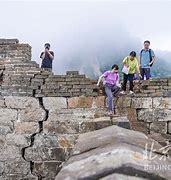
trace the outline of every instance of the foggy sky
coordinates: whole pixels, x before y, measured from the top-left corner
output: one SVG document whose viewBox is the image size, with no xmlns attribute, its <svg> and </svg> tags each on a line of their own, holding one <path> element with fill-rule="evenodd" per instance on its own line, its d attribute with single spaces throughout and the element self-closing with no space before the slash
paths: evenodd
<svg viewBox="0 0 171 180">
<path fill-rule="evenodd" d="M 142 42 L 148 38 L 151 42 L 151 49 L 167 50 L 170 51 L 171 43 L 171 25 L 169 21 L 171 16 L 171 1 L 127 1 L 110 1 L 106 0 L 78 1 L 64 1 L 38 1 L 0 1 L 0 37 L 5 38 L 18 38 L 22 42 L 29 43 L 32 47 L 33 59 L 40 63 L 39 56 L 45 42 L 49 42 L 55 54 L 54 69 L 56 73 L 62 73 L 69 68 L 72 62 L 76 64 L 79 59 L 85 63 L 96 64 L 100 56 L 100 60 L 104 56 L 109 58 L 113 58 L 122 51 L 126 56 L 129 51 L 134 50 L 139 51 L 142 47 Z M 75 68 L 79 70 L 78 67 Z"/>
</svg>

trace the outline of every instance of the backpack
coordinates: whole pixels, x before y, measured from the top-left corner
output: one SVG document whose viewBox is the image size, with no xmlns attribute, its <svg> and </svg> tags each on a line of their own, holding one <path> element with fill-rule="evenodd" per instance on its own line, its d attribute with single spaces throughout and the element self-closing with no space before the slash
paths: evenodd
<svg viewBox="0 0 171 180">
<path fill-rule="evenodd" d="M 149 50 L 150 62 L 151 63 L 153 59 L 152 57 L 151 50 L 150 48 Z M 140 53 L 140 64 L 141 62 L 142 53 L 144 50 L 143 48 Z M 149 66 L 152 67 L 153 63 Z"/>
</svg>

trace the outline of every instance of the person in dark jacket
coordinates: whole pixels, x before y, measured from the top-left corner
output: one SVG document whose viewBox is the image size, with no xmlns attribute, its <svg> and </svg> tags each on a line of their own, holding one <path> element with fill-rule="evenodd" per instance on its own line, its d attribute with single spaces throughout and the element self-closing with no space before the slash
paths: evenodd
<svg viewBox="0 0 171 180">
<path fill-rule="evenodd" d="M 47 71 L 52 72 L 52 64 L 54 57 L 54 52 L 50 50 L 50 45 L 51 44 L 47 43 L 44 45 L 45 49 L 43 53 L 42 51 L 40 57 L 42 60 L 41 69 L 42 67 L 42 69 Z"/>
</svg>

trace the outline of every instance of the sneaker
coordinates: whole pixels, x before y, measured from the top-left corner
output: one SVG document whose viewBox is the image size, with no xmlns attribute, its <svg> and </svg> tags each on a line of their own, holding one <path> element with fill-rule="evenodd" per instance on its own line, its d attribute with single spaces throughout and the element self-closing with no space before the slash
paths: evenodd
<svg viewBox="0 0 171 180">
<path fill-rule="evenodd" d="M 130 90 L 129 94 L 134 94 L 134 92 Z"/>
<path fill-rule="evenodd" d="M 119 93 L 125 95 L 127 93 L 124 91 L 122 91 Z"/>
<path fill-rule="evenodd" d="M 107 111 L 109 112 L 106 112 L 107 117 L 108 116 L 112 116 L 114 113 L 111 111 Z"/>
</svg>

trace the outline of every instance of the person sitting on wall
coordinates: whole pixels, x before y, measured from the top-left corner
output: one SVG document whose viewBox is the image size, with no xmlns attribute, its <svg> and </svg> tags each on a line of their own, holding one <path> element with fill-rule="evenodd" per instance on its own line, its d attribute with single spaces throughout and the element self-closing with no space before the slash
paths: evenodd
<svg viewBox="0 0 171 180">
<path fill-rule="evenodd" d="M 44 45 L 45 49 L 43 53 L 42 51 L 40 57 L 42 60 L 41 69 L 42 67 L 42 69 L 47 71 L 52 72 L 52 64 L 54 57 L 54 52 L 52 51 L 50 51 L 50 45 L 51 44 L 47 43 Z"/>
<path fill-rule="evenodd" d="M 124 58 L 123 63 L 124 66 L 122 71 L 123 73 L 123 83 L 122 90 L 124 90 L 120 93 L 122 94 L 126 94 L 126 88 L 128 79 L 130 83 L 130 94 L 131 94 L 135 93 L 133 91 L 133 84 L 134 76 L 137 70 L 137 72 L 140 78 L 142 78 L 140 72 L 138 61 L 136 57 L 136 52 L 132 51 L 131 53 L 130 51 L 130 55 Z"/>
<path fill-rule="evenodd" d="M 113 95 L 116 96 L 118 95 L 120 91 L 119 82 L 119 75 L 118 71 L 119 69 L 118 65 L 114 64 L 112 67 L 112 70 L 107 71 L 99 77 L 98 81 L 97 86 L 99 86 L 101 81 L 104 78 L 105 79 L 103 83 L 105 87 L 105 91 L 108 99 L 108 113 L 106 114 L 110 115 L 113 115 L 114 111 L 113 96 Z"/>
</svg>

